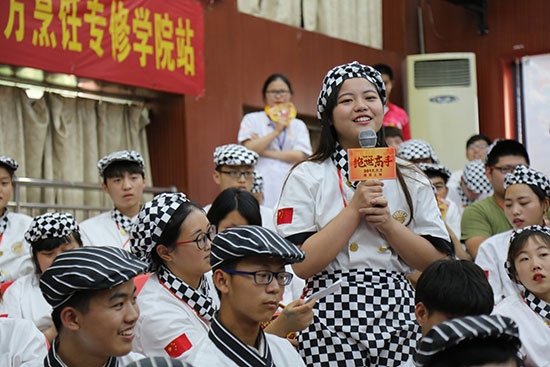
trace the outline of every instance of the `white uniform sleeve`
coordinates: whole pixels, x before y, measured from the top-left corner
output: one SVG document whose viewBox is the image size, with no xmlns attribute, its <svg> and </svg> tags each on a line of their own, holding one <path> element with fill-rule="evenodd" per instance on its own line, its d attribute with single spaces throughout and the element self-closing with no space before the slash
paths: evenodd
<svg viewBox="0 0 550 367">
<path fill-rule="evenodd" d="M 495 303 L 498 303 L 504 296 L 503 287 L 499 272 L 499 264 L 495 261 L 500 257 L 495 252 L 494 246 L 492 246 L 494 239 L 491 237 L 484 241 L 483 241 L 478 249 L 477 255 L 474 262 L 486 273 L 487 277 L 493 291 Z"/>
<path fill-rule="evenodd" d="M 7 289 L 3 295 L 3 299 L 0 303 L 0 314 L 7 314 L 9 318 L 23 318 L 21 311 L 20 303 L 23 298 L 21 294 L 22 288 L 21 283 L 23 282 L 15 280 Z M 29 299 L 26 300 L 30 301 Z"/>
<path fill-rule="evenodd" d="M 241 143 L 246 140 L 252 139 L 254 135 L 259 135 L 259 132 L 255 130 L 255 122 L 253 118 L 251 118 L 251 114 L 246 114 L 241 122 L 240 127 L 238 134 L 238 142 Z"/>
<path fill-rule="evenodd" d="M 27 320 L 17 319 L 5 319 L 0 321 L 0 365 L 3 367 L 38 367 L 44 365 L 44 360 L 48 350 L 45 336 L 35 327 L 33 323 Z"/>
<path fill-rule="evenodd" d="M 308 130 L 304 122 L 300 120 L 297 120 L 296 129 L 295 127 L 294 131 L 296 135 L 296 139 L 292 150 L 298 150 L 303 152 L 308 155 L 312 154 L 311 142 Z"/>
</svg>

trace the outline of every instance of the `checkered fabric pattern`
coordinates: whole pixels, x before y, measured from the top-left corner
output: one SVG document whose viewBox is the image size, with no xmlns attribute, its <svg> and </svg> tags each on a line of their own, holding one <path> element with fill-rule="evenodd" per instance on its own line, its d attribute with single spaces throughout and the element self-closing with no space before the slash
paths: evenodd
<svg viewBox="0 0 550 367">
<path fill-rule="evenodd" d="M 508 173 L 505 178 L 504 185 L 505 189 L 514 184 L 521 184 L 534 185 L 540 188 L 546 195 L 546 196 L 550 197 L 550 182 L 547 176 L 543 173 L 532 169 L 523 165 L 518 165 L 512 173 Z"/>
<path fill-rule="evenodd" d="M 111 218 L 117 223 L 120 228 L 127 232 L 129 232 L 130 231 L 133 224 L 132 218 L 129 217 L 123 214 L 116 208 L 114 208 L 111 212 Z"/>
<path fill-rule="evenodd" d="M 27 242 L 32 243 L 42 239 L 53 238 L 64 238 L 76 232 L 80 231 L 78 224 L 72 215 L 68 213 L 45 213 L 45 214 L 35 217 L 32 221 L 27 231 L 24 235 L 24 237 Z"/>
<path fill-rule="evenodd" d="M 236 144 L 228 144 L 216 148 L 213 154 L 213 160 L 216 166 L 227 165 L 231 166 L 248 165 L 255 165 L 260 156 L 255 152 L 246 148 L 242 145 Z"/>
<path fill-rule="evenodd" d="M 138 152 L 131 150 L 124 150 L 120 151 L 114 152 L 100 159 L 97 164 L 100 176 L 104 177 L 103 176 L 105 170 L 108 166 L 114 162 L 122 161 L 126 161 L 138 163 L 141 169 L 144 170 L 145 164 L 142 156 Z"/>
<path fill-rule="evenodd" d="M 414 362 L 416 366 L 421 367 L 429 363 L 432 358 L 438 353 L 471 340 L 476 340 L 490 338 L 511 341 L 519 348 L 521 344 L 519 337 L 519 332 L 518 327 L 512 319 L 499 315 L 479 315 L 452 319 L 439 324 L 433 327 L 421 340 L 414 356 Z"/>
<path fill-rule="evenodd" d="M 550 325 L 550 304 L 539 298 L 527 290 L 525 290 L 524 295 L 524 299 L 527 305 L 536 313 L 541 316 L 547 325 Z"/>
<path fill-rule="evenodd" d="M 511 235 L 509 243 L 510 245 L 514 241 L 519 234 L 525 231 L 536 232 L 540 232 L 550 237 L 550 227 L 543 226 L 539 225 L 533 225 L 529 226 L 514 230 Z M 513 271 L 509 260 L 507 260 L 504 265 L 507 273 L 510 279 L 518 283 L 518 282 Z M 522 287 L 524 286 L 520 284 Z"/>
<path fill-rule="evenodd" d="M 317 301 L 314 307 L 314 319 L 309 328 L 300 333 L 298 338 L 300 353 L 306 365 L 326 367 L 347 366 L 402 366 L 414 352 L 417 340 L 420 336 L 420 328 L 414 317 L 414 291 L 403 274 L 382 269 L 354 269 L 349 271 L 322 272 L 309 280 L 304 292 L 307 297 L 314 292 L 327 287 L 339 279 L 344 279 L 339 290 Z"/>
<path fill-rule="evenodd" d="M 487 165 L 488 159 L 493 148 L 500 142 L 504 140 L 505 139 L 495 139 L 487 148 L 485 153 L 484 164 Z"/>
<path fill-rule="evenodd" d="M 282 258 L 288 264 L 300 262 L 305 259 L 305 253 L 300 250 L 297 246 L 282 237 L 277 233 L 264 227 L 253 225 L 242 226 L 229 228 L 218 234 L 212 241 L 210 262 L 213 271 L 222 267 L 229 262 L 241 258 L 253 256 L 265 256 Z"/>
<path fill-rule="evenodd" d="M 437 172 L 442 175 L 446 177 L 446 181 L 450 178 L 452 174 L 450 170 L 445 166 L 438 164 L 432 163 L 418 163 L 417 165 L 419 169 L 423 171 L 424 173 L 431 172 Z"/>
<path fill-rule="evenodd" d="M 345 177 L 347 184 L 355 189 L 356 189 L 360 181 L 349 181 L 349 170 L 348 157 L 347 150 L 341 147 L 341 145 L 336 141 L 335 149 L 331 156 L 332 159 L 338 170 L 340 171 L 341 177 Z"/>
<path fill-rule="evenodd" d="M 404 142 L 400 145 L 396 153 L 400 158 L 405 159 L 410 161 L 420 159 L 424 159 L 431 158 L 434 163 L 439 163 L 439 160 L 435 153 L 435 152 L 431 145 L 427 142 L 423 140 L 417 139 L 412 139 Z"/>
<path fill-rule="evenodd" d="M 323 79 L 321 92 L 318 98 L 317 113 L 319 119 L 321 119 L 321 115 L 325 110 L 328 99 L 335 89 L 346 80 L 352 78 L 362 78 L 366 79 L 375 86 L 383 104 L 386 105 L 386 94 L 385 87 L 381 75 L 377 70 L 370 66 L 365 66 L 355 61 L 350 63 L 337 66 L 330 70 Z"/>
<path fill-rule="evenodd" d="M 5 208 L 3 213 L 1 217 L 0 218 L 0 234 L 3 234 L 7 227 L 8 221 L 8 208 Z"/>
<path fill-rule="evenodd" d="M 134 254 L 141 260 L 149 264 L 149 271 L 154 271 L 158 270 L 151 257 L 151 251 L 158 243 L 164 229 L 175 211 L 183 204 L 189 201 L 184 193 L 165 193 L 157 195 L 150 201 L 144 204 L 139 213 L 134 224 L 133 224 L 129 233 L 130 241 L 130 251 Z"/>
<path fill-rule="evenodd" d="M 119 248 L 104 246 L 100 247 L 86 246 L 64 252 L 58 255 L 50 267 L 40 276 L 40 288 L 46 301 L 55 309 L 63 304 L 73 296 L 78 291 L 110 289 L 132 279 L 137 275 L 145 271 L 147 264 L 139 260 L 132 254 Z"/>
<path fill-rule="evenodd" d="M 254 174 L 254 179 L 251 190 L 251 193 L 259 193 L 263 192 L 264 179 L 262 175 L 257 171 L 255 171 Z"/>
<path fill-rule="evenodd" d="M 463 171 L 462 177 L 466 186 L 471 190 L 476 193 L 485 193 L 489 194 L 493 192 L 492 187 L 485 174 L 485 167 L 484 163 L 480 160 L 474 160 L 469 162 L 468 162 Z"/>
<path fill-rule="evenodd" d="M 203 275 L 199 284 L 199 289 L 196 290 L 188 285 L 171 272 L 168 268 L 162 266 L 159 271 L 159 280 L 177 297 L 185 302 L 191 307 L 205 320 L 210 322 L 215 314 L 216 310 L 213 305 L 212 300 L 209 296 L 210 292 L 208 282 Z"/>
<path fill-rule="evenodd" d="M 1 155 L 0 156 L 0 163 L 5 165 L 12 169 L 14 171 L 16 171 L 19 166 L 19 164 L 13 159 L 7 156 Z"/>
</svg>

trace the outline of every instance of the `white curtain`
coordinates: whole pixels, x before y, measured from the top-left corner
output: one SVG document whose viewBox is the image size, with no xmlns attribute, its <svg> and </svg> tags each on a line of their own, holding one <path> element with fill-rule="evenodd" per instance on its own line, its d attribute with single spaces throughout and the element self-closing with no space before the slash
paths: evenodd
<svg viewBox="0 0 550 367">
<path fill-rule="evenodd" d="M 34 101 L 29 99 L 22 89 L 7 87 L 0 87 L 0 154 L 12 157 L 18 161 L 20 166 L 16 173 L 20 177 L 26 177 L 79 182 L 101 182 L 97 168 L 97 160 L 110 152 L 126 149 L 132 149 L 142 153 L 146 163 L 146 180 L 148 185 L 152 185 L 149 163 L 149 158 L 145 128 L 149 122 L 147 115 L 140 107 L 123 105 L 78 98 L 66 98 L 56 94 L 45 94 L 40 100 Z M 63 189 L 44 189 L 30 188 L 21 194 L 21 201 L 52 203 L 74 205 L 112 206 L 110 198 L 101 192 L 89 190 Z M 85 212 L 76 212 L 78 220 L 84 219 Z"/>
<path fill-rule="evenodd" d="M 382 0 L 256 0 L 238 0 L 238 8 L 241 12 L 298 27 L 303 23 L 304 28 L 309 31 L 318 32 L 330 36 L 378 49 L 382 49 Z"/>
</svg>

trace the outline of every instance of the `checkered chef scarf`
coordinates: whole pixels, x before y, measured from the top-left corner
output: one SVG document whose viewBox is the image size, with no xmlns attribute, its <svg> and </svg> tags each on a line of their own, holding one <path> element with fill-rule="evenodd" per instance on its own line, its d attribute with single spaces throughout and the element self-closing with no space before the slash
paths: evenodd
<svg viewBox="0 0 550 367">
<path fill-rule="evenodd" d="M 201 318 L 211 323 L 212 319 L 216 310 L 213 304 L 212 300 L 209 296 L 210 292 L 208 282 L 203 275 L 199 284 L 199 289 L 196 290 L 188 285 L 171 272 L 167 267 L 163 266 L 159 270 L 159 279 L 174 295 L 182 300 L 195 310 Z"/>
<path fill-rule="evenodd" d="M 547 176 L 543 173 L 532 169 L 523 165 L 518 165 L 512 173 L 508 173 L 505 178 L 504 185 L 505 189 L 514 184 L 522 184 L 533 185 L 538 187 L 545 193 L 547 197 L 550 197 L 550 182 Z"/>
<path fill-rule="evenodd" d="M 116 208 L 114 208 L 111 212 L 111 218 L 117 223 L 120 228 L 128 233 L 129 233 L 132 227 L 133 223 L 132 218 L 129 217 L 123 214 Z"/>
<path fill-rule="evenodd" d="M 7 227 L 8 221 L 8 208 L 6 208 L 5 207 L 4 212 L 0 218 L 0 235 L 3 234 Z"/>
<path fill-rule="evenodd" d="M 345 177 L 347 185 L 353 187 L 355 190 L 360 182 L 361 181 L 349 181 L 349 171 L 348 154 L 346 149 L 342 148 L 340 144 L 336 142 L 335 151 L 332 153 L 331 157 L 333 161 L 340 173 L 341 177 Z"/>
<path fill-rule="evenodd" d="M 524 299 L 526 304 L 536 313 L 543 318 L 545 324 L 550 325 L 550 304 L 539 298 L 527 290 L 525 290 L 524 295 Z"/>
</svg>

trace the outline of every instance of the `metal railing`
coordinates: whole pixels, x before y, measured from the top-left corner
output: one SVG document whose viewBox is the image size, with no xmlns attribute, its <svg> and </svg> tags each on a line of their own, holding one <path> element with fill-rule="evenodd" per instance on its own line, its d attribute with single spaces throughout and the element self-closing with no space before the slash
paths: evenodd
<svg viewBox="0 0 550 367">
<path fill-rule="evenodd" d="M 29 209 L 34 217 L 34 210 L 45 210 L 50 209 L 68 211 L 72 211 L 74 215 L 76 210 L 86 212 L 88 218 L 93 210 L 101 212 L 111 210 L 112 206 L 76 205 L 52 203 L 34 202 L 21 202 L 21 187 L 32 187 L 45 188 L 64 189 L 89 190 L 103 192 L 102 185 L 98 183 L 67 181 L 52 180 L 21 177 L 14 177 L 14 201 L 8 202 L 7 206 L 14 209 L 14 212 L 18 212 L 22 209 Z M 145 187 L 143 191 L 145 193 L 156 194 L 166 192 L 177 192 L 176 186 L 162 187 L 153 187 Z"/>
</svg>

